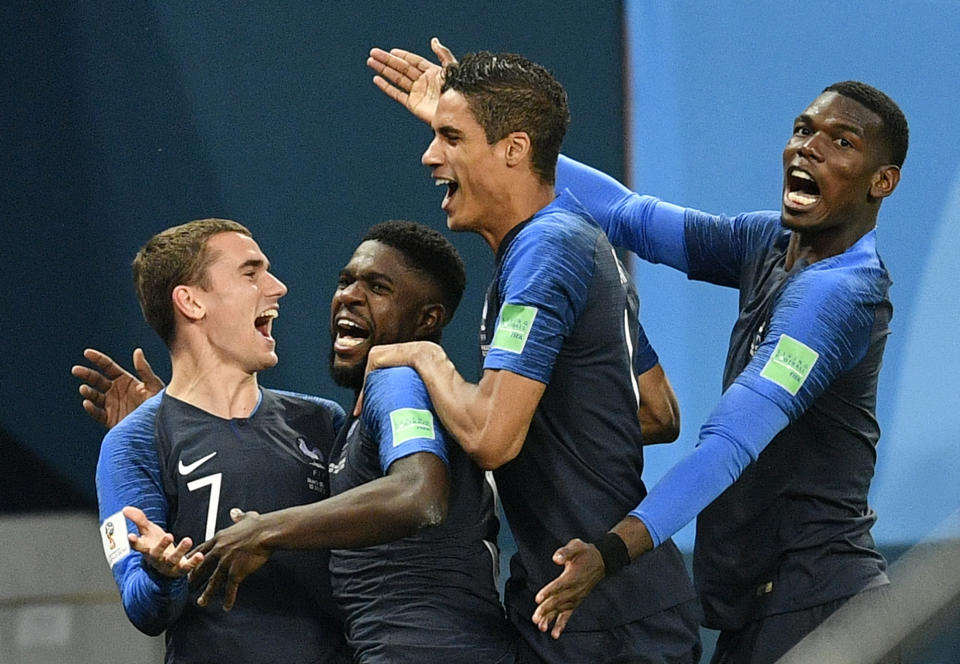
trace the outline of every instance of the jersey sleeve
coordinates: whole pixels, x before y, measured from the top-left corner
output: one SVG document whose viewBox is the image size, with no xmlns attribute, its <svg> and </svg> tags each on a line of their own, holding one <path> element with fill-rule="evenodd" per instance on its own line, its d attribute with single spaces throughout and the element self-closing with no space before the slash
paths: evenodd
<svg viewBox="0 0 960 664">
<path fill-rule="evenodd" d="M 484 369 L 506 370 L 548 384 L 557 357 L 565 339 L 572 331 L 585 304 L 594 269 L 594 244 L 598 236 L 595 226 L 590 234 L 588 224 L 534 223 L 522 230 L 514 239 L 503 258 L 499 283 L 501 308 L 496 320 L 494 333 L 484 363 Z"/>
<path fill-rule="evenodd" d="M 870 287 L 847 271 L 820 268 L 792 281 L 780 295 L 771 318 L 770 328 L 751 361 L 730 386 L 701 430 L 697 449 L 672 468 L 631 514 L 644 522 L 656 546 L 693 518 L 737 479 L 748 464 L 755 460 L 777 433 L 800 417 L 840 374 L 860 361 L 867 351 L 874 319 Z"/>
<path fill-rule="evenodd" d="M 153 523 L 166 529 L 168 504 L 164 493 L 158 456 L 154 443 L 154 424 L 162 393 L 149 399 L 107 433 L 102 444 L 96 471 L 96 481 L 102 540 L 107 559 L 121 595 L 122 604 L 129 619 L 141 631 L 152 636 L 160 634 L 178 618 L 188 599 L 187 577 L 175 579 L 163 576 L 146 565 L 141 554 L 131 548 L 127 539 L 127 532 L 139 533 L 137 527 L 122 515 L 122 508 L 129 505 L 140 508 Z"/>
<path fill-rule="evenodd" d="M 650 370 L 659 363 L 659 357 L 649 341 L 642 326 L 638 323 L 638 332 L 636 342 L 636 347 L 634 353 L 634 374 L 640 375 Z"/>
<path fill-rule="evenodd" d="M 368 432 L 378 441 L 381 469 L 385 474 L 392 463 L 401 458 L 420 452 L 426 452 L 439 456 L 449 467 L 449 461 L 446 437 L 430 401 L 426 387 L 415 370 L 408 367 L 396 367 L 373 371 L 367 376 L 364 389 L 364 399 L 363 418 Z"/>
<path fill-rule="evenodd" d="M 663 263 L 682 271 L 687 272 L 687 261 L 684 228 L 684 208 L 664 202 L 652 196 L 643 196 L 631 191 L 608 175 L 562 155 L 558 159 L 556 187 L 558 191 L 569 189 L 602 228 L 612 245 L 632 251 L 645 260 L 655 263 Z"/>
</svg>

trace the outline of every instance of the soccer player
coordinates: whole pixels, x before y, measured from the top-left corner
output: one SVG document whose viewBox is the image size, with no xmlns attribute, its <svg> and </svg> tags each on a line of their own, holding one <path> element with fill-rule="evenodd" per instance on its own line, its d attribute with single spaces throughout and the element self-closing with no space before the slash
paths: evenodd
<svg viewBox="0 0 960 664">
<path fill-rule="evenodd" d="M 436 423 L 425 389 L 413 370 L 400 368 L 376 372 L 367 377 L 365 414 L 341 427 L 331 465 L 331 498 L 307 506 L 263 514 L 235 511 L 236 526 L 219 532 L 199 549 L 207 553 L 204 566 L 196 569 L 197 578 L 213 573 L 199 601 L 202 606 L 225 584 L 224 607 L 235 611 L 260 598 L 245 593 L 236 604 L 238 585 L 268 560 L 275 549 L 337 549 L 330 555 L 335 597 L 346 617 L 348 642 L 355 648 L 358 662 L 513 662 L 515 647 L 500 605 L 496 585 L 496 529 L 491 490 L 480 471 Z M 372 227 L 340 275 L 331 306 L 331 371 L 339 384 L 360 390 L 368 351 L 374 344 L 422 338 L 437 340 L 458 305 L 465 281 L 462 263 L 454 247 L 437 232 L 412 222 L 388 222 Z M 117 390 L 135 382 L 115 365 L 100 364 L 102 371 L 118 379 Z M 90 397 L 113 385 L 105 376 L 100 376 Z"/>
<path fill-rule="evenodd" d="M 193 542 L 210 537 L 217 527 L 230 523 L 228 509 L 235 504 L 266 511 L 314 501 L 328 495 L 326 459 L 344 414 L 338 405 L 325 400 L 260 388 L 256 373 L 277 363 L 272 327 L 287 287 L 270 273 L 267 259 L 246 228 L 230 220 L 204 219 L 171 228 L 153 237 L 137 254 L 132 268 L 143 315 L 169 348 L 173 370 L 170 385 L 106 434 L 97 468 L 97 486 L 104 547 L 128 617 L 138 629 L 153 636 L 165 631 L 167 662 L 350 662 L 341 625 L 329 595 L 328 555 L 324 552 L 286 554 L 273 559 L 248 584 L 249 602 L 230 614 L 193 603 L 185 574 L 199 559 L 185 554 Z M 128 531 L 127 518 L 137 527 Z"/>
<path fill-rule="evenodd" d="M 904 114 L 886 94 L 861 82 L 847 81 L 828 86 L 795 120 L 784 151 L 781 211 L 747 213 L 730 218 L 682 208 L 632 193 L 613 180 L 570 160 L 561 160 L 558 182 L 578 193 L 616 245 L 628 247 L 647 260 L 666 263 L 697 279 L 740 289 L 740 309 L 727 356 L 723 396 L 702 429 L 698 448 L 678 464 L 615 529 L 633 558 L 640 559 L 698 513 L 694 572 L 708 627 L 722 630 L 713 662 L 773 662 L 853 595 L 866 592 L 883 593 L 885 564 L 869 532 L 876 518 L 867 501 L 879 434 L 875 413 L 877 380 L 893 307 L 887 297 L 891 280 L 876 250 L 876 220 L 882 201 L 896 189 L 909 142 Z M 545 623 L 576 606 L 605 571 L 599 555 L 588 545 L 575 539 L 556 553 L 566 568 L 560 578 L 540 591 L 537 615 Z"/>
<path fill-rule="evenodd" d="M 592 661 L 697 662 L 700 654 L 694 594 L 677 549 L 669 542 L 629 565 L 625 550 L 607 549 L 607 530 L 647 494 L 640 475 L 643 467 L 638 387 L 633 367 L 638 329 L 636 292 L 605 236 L 571 194 L 554 192 L 556 160 L 568 120 L 566 93 L 546 70 L 517 55 L 478 53 L 446 66 L 434 106 L 420 117 L 431 122 L 435 136 L 422 158 L 438 185 L 447 187 L 442 204 L 451 230 L 478 232 L 497 255 L 497 270 L 487 296 L 481 331 L 484 371 L 477 385 L 464 380 L 439 346 L 426 342 L 372 348 L 367 368 L 410 364 L 420 374 L 440 419 L 459 444 L 484 468 L 493 469 L 506 514 L 518 546 L 505 592 L 508 617 L 520 633 L 522 661 Z M 564 638 L 555 641 L 531 623 L 536 591 L 557 575 L 551 557 L 556 549 L 580 532 L 595 539 L 622 568 L 614 579 L 600 583 L 572 618 Z M 392 81 L 410 64 L 402 56 L 375 50 L 370 65 Z M 396 89 L 393 96 L 415 110 L 419 101 Z M 424 72 L 413 64 L 410 81 Z"/>
</svg>

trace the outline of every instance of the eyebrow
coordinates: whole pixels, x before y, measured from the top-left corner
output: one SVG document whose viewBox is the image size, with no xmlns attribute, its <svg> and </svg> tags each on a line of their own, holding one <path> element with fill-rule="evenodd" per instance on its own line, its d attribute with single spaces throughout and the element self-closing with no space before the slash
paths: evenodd
<svg viewBox="0 0 960 664">
<path fill-rule="evenodd" d="M 862 126 L 840 121 L 829 125 L 833 129 L 848 132 L 856 135 L 862 137 L 865 133 Z M 807 114 L 801 114 L 795 119 L 794 124 L 801 122 L 805 124 L 811 124 L 812 120 L 811 116 Z"/>
<path fill-rule="evenodd" d="M 255 268 L 259 268 L 264 267 L 265 269 L 269 269 L 269 264 L 262 259 L 251 258 L 245 261 L 239 266 L 238 271 L 242 271 L 246 269 L 251 267 Z"/>
<path fill-rule="evenodd" d="M 463 132 L 456 128 L 452 126 L 448 125 L 444 125 L 436 129 L 438 134 L 440 134 L 448 138 L 460 138 L 463 136 Z"/>
</svg>

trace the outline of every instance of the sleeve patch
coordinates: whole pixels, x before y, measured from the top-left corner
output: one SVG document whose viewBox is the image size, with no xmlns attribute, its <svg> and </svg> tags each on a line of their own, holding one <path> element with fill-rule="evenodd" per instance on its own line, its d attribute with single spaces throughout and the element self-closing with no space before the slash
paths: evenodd
<svg viewBox="0 0 960 664">
<path fill-rule="evenodd" d="M 509 304 L 504 304 L 501 309 L 498 325 L 490 347 L 518 354 L 522 352 L 529 336 L 538 311 L 536 307 Z"/>
<path fill-rule="evenodd" d="M 128 555 L 131 551 L 128 538 L 126 519 L 121 511 L 106 518 L 100 527 L 100 534 L 104 551 L 108 564 L 112 568 L 116 562 Z"/>
<path fill-rule="evenodd" d="M 432 413 L 428 410 L 408 408 L 394 410 L 390 412 L 390 417 L 392 433 L 392 446 L 396 447 L 412 439 L 435 439 L 434 421 Z"/>
<path fill-rule="evenodd" d="M 783 334 L 780 338 L 771 356 L 762 370 L 760 375 L 785 389 L 791 396 L 795 396 L 804 383 L 818 359 L 819 355 L 816 351 L 799 341 Z"/>
</svg>

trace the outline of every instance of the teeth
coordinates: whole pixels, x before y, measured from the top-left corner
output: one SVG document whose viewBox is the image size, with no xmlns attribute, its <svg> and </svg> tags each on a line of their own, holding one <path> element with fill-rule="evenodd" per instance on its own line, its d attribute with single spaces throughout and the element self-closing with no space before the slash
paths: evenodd
<svg viewBox="0 0 960 664">
<path fill-rule="evenodd" d="M 337 340 L 337 346 L 342 347 L 354 347 L 364 342 L 364 338 L 346 337 L 338 335 Z"/>
<path fill-rule="evenodd" d="M 345 319 L 341 319 L 337 321 L 338 327 L 357 330 L 362 330 L 362 328 L 358 325 L 349 320 Z"/>
<path fill-rule="evenodd" d="M 812 176 L 805 172 L 798 169 L 793 169 L 791 172 L 791 176 L 810 181 L 814 181 Z"/>
<path fill-rule="evenodd" d="M 257 319 L 265 318 L 269 318 L 273 319 L 278 317 L 279 313 L 277 309 L 269 309 L 264 311 L 257 315 Z"/>
<path fill-rule="evenodd" d="M 450 179 L 442 178 L 435 178 L 435 186 L 446 186 L 455 182 Z"/>
<path fill-rule="evenodd" d="M 809 205 L 815 203 L 819 197 L 807 194 L 797 191 L 788 192 L 787 197 L 791 202 L 801 205 Z"/>
</svg>

